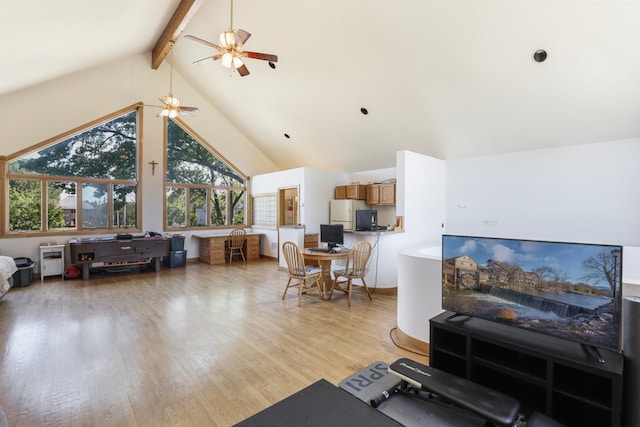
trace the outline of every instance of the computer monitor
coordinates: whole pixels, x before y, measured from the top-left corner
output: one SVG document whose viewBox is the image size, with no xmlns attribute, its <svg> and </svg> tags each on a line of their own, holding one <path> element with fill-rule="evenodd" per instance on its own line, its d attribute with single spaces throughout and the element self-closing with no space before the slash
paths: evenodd
<svg viewBox="0 0 640 427">
<path fill-rule="evenodd" d="M 329 248 L 334 248 L 339 245 L 344 245 L 344 229 L 342 224 L 320 224 L 320 241 L 327 244 Z"/>
<path fill-rule="evenodd" d="M 377 210 L 356 210 L 356 231 L 373 231 L 377 230 Z"/>
</svg>

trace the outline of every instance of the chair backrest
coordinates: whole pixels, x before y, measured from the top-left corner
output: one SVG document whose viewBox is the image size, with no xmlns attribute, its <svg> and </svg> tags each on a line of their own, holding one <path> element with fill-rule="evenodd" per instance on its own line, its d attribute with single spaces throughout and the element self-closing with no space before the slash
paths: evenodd
<svg viewBox="0 0 640 427">
<path fill-rule="evenodd" d="M 293 242 L 288 241 L 283 243 L 282 248 L 283 254 L 285 258 L 288 268 L 289 275 L 298 276 L 306 276 L 306 268 L 303 255 L 298 245 Z"/>
<path fill-rule="evenodd" d="M 371 255 L 372 247 L 371 243 L 365 240 L 363 240 L 355 243 L 351 248 L 349 258 L 348 258 L 345 271 L 352 276 L 365 276 L 368 261 Z"/>
<path fill-rule="evenodd" d="M 246 238 L 246 231 L 243 229 L 235 229 L 230 232 L 229 238 L 229 242 L 231 247 L 238 247 L 243 246 L 244 242 Z"/>
</svg>

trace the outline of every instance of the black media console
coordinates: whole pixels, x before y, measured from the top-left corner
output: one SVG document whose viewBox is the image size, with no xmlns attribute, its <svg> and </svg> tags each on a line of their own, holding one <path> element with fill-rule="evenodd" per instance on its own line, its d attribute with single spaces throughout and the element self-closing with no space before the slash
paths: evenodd
<svg viewBox="0 0 640 427">
<path fill-rule="evenodd" d="M 623 354 L 605 349 L 597 349 L 597 355 L 592 349 L 571 341 L 476 318 L 455 315 L 451 312 L 444 312 L 430 320 L 430 366 L 470 380 L 512 396 L 520 401 L 523 413 L 541 412 L 569 426 L 607 426 L 618 427 L 622 426 L 623 384 Z"/>
</svg>

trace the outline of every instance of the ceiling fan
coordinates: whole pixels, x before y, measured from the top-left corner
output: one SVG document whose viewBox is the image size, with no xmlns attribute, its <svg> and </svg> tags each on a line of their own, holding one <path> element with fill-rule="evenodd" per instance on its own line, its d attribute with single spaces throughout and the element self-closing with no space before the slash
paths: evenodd
<svg viewBox="0 0 640 427">
<path fill-rule="evenodd" d="M 178 116 L 192 116 L 192 113 L 199 112 L 199 108 L 195 107 L 180 106 L 180 102 L 178 98 L 174 97 L 172 91 L 172 86 L 173 56 L 172 51 L 174 42 L 170 42 L 170 52 L 171 56 L 170 73 L 170 81 L 169 94 L 158 99 L 162 102 L 162 105 L 153 106 L 161 108 L 163 109 L 155 117 L 167 117 L 172 119 Z"/>
<path fill-rule="evenodd" d="M 242 76 L 250 74 L 242 58 L 250 58 L 264 60 L 271 62 L 278 62 L 277 55 L 247 51 L 243 51 L 242 48 L 251 35 L 246 31 L 241 29 L 233 30 L 233 0 L 231 0 L 231 14 L 229 30 L 220 34 L 219 39 L 219 45 L 191 35 L 186 35 L 185 37 L 214 48 L 218 50 L 218 54 L 195 61 L 194 64 L 202 64 L 214 61 L 220 59 L 223 66 L 235 70 Z"/>
</svg>

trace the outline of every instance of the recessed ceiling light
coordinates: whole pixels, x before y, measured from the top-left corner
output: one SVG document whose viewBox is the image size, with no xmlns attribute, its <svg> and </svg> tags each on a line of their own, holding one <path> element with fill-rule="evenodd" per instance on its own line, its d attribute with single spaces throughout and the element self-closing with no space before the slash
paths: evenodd
<svg viewBox="0 0 640 427">
<path fill-rule="evenodd" d="M 368 110 L 364 107 L 363 106 L 360 110 L 360 111 L 363 115 L 367 115 L 368 114 Z"/>
<path fill-rule="evenodd" d="M 547 58 L 547 52 L 544 50 L 538 50 L 534 53 L 533 57 L 534 61 L 538 62 L 542 62 L 546 60 Z"/>
</svg>

